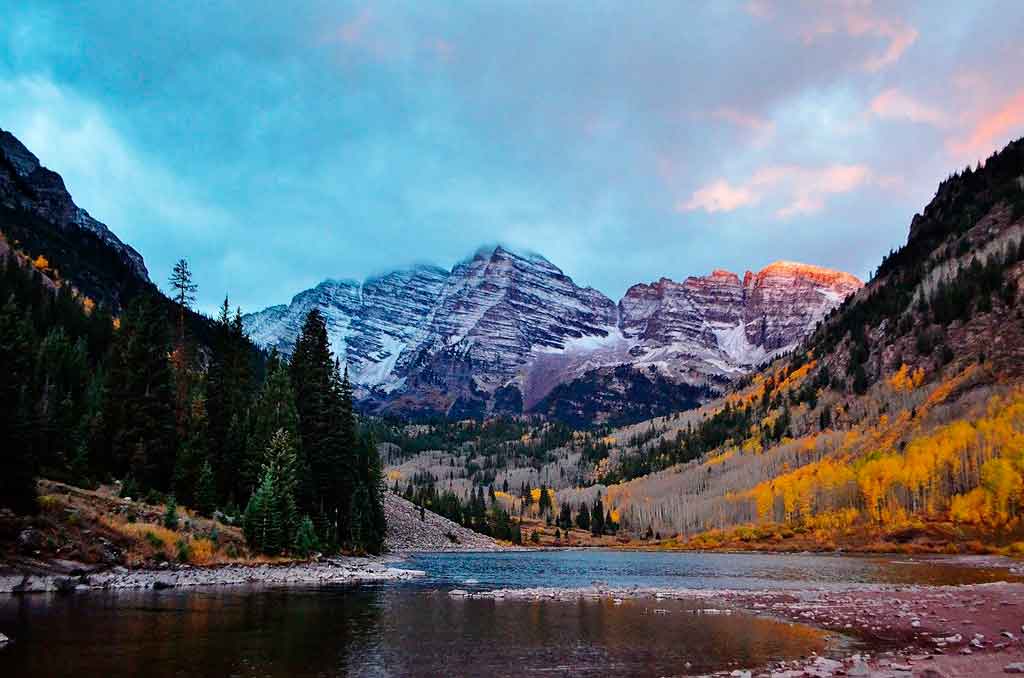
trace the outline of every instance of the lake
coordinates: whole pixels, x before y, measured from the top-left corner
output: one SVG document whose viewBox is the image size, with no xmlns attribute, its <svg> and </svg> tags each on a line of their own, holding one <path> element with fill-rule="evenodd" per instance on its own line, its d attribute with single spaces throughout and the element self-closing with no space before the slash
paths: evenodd
<svg viewBox="0 0 1024 678">
<path fill-rule="evenodd" d="M 566 551 L 474 554 L 422 554 L 410 558 L 408 565 L 428 571 L 428 576 L 414 583 L 355 587 L 219 588 L 0 597 L 0 631 L 16 640 L 0 652 L 0 676 L 290 676 L 585 675 L 653 676 L 702 672 L 801 657 L 812 652 L 855 650 L 852 640 L 831 638 L 812 628 L 743 613 L 713 614 L 688 601 L 588 600 L 569 603 L 453 598 L 446 593 L 453 588 L 587 586 L 597 580 L 612 586 L 653 586 L 707 588 L 751 588 L 817 585 L 841 587 L 864 583 L 970 583 L 1010 578 L 1004 569 L 967 567 L 945 559 L 784 555 L 678 554 L 601 551 Z"/>
</svg>

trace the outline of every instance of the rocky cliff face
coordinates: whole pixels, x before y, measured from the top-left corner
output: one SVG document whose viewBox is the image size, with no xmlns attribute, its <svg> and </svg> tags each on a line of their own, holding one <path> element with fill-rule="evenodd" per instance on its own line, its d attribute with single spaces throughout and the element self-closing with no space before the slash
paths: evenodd
<svg viewBox="0 0 1024 678">
<path fill-rule="evenodd" d="M 141 256 L 136 250 L 125 244 L 102 223 L 94 219 L 84 209 L 77 207 L 68 192 L 60 175 L 42 166 L 37 158 L 18 139 L 8 132 L 0 130 L 0 207 L 10 211 L 27 213 L 68 233 L 85 232 L 92 234 L 118 255 L 135 276 L 148 282 L 148 273 Z"/>
<path fill-rule="evenodd" d="M 771 356 L 795 347 L 824 315 L 862 284 L 853 276 L 812 266 L 781 262 L 742 278 L 724 270 L 678 283 L 668 279 L 633 286 L 617 305 L 598 291 L 579 286 L 543 256 L 518 254 L 501 247 L 481 250 L 449 271 L 424 266 L 360 282 L 329 280 L 296 296 L 288 306 L 275 306 L 243 318 L 254 341 L 289 353 L 308 311 L 316 306 L 326 317 L 334 352 L 347 361 L 365 408 L 404 413 L 443 413 L 456 417 L 535 410 L 579 420 L 623 420 L 659 411 L 657 392 L 665 392 L 664 406 L 698 401 Z M 644 396 L 623 411 L 611 411 L 612 392 Z M 666 385 L 687 386 L 690 390 L 669 393 Z"/>
<path fill-rule="evenodd" d="M 660 371 L 684 377 L 686 372 L 724 376 L 748 370 L 776 353 L 791 349 L 809 333 L 825 314 L 862 286 L 862 282 L 852 275 L 814 266 L 789 262 L 775 262 L 758 273 L 746 272 L 742 280 L 734 273 L 717 270 L 708 276 L 691 277 L 680 283 L 664 278 L 655 283 L 633 285 L 619 303 L 620 323 L 624 336 L 634 342 L 629 351 L 637 364 L 654 364 Z"/>
<path fill-rule="evenodd" d="M 58 174 L 42 166 L 37 157 L 10 133 L 0 130 L 0 234 L 19 251 L 34 258 L 41 255 L 45 257 L 51 268 L 58 271 L 61 282 L 70 282 L 78 291 L 118 313 L 138 292 L 154 289 L 141 255 L 123 242 L 103 224 L 76 205 Z"/>
</svg>

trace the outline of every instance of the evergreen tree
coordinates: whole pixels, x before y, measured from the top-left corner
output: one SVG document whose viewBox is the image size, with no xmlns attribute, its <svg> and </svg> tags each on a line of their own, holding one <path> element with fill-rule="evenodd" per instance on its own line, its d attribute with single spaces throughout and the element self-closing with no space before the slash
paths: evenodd
<svg viewBox="0 0 1024 678">
<path fill-rule="evenodd" d="M 182 258 L 175 263 L 168 281 L 172 290 L 172 297 L 179 309 L 178 332 L 178 345 L 184 344 L 185 315 L 195 301 L 198 287 L 193 281 L 192 273 L 186 259 Z"/>
<path fill-rule="evenodd" d="M 164 491 L 170 489 L 175 459 L 176 443 L 174 400 L 166 324 L 156 300 L 147 294 L 134 303 L 125 317 L 118 335 L 109 376 L 108 420 L 111 428 L 111 447 L 114 470 L 120 476 L 130 474 L 146 487 Z"/>
<path fill-rule="evenodd" d="M 296 454 L 291 434 L 283 429 L 275 433 L 266 451 L 265 460 L 258 488 L 250 499 L 245 512 L 243 527 L 250 549 L 271 555 L 275 555 L 294 547 L 299 522 L 294 493 L 296 486 Z"/>
<path fill-rule="evenodd" d="M 304 516 L 296 533 L 294 550 L 296 554 L 306 558 L 311 555 L 319 549 L 319 545 L 317 539 L 315 529 L 312 521 L 308 516 Z"/>
<path fill-rule="evenodd" d="M 217 480 L 218 491 L 222 498 L 240 500 L 252 493 L 255 482 L 255 470 L 259 467 L 269 437 L 255 447 L 247 445 L 248 410 L 254 389 L 253 367 L 251 360 L 251 345 L 246 337 L 238 309 L 232 317 L 228 298 L 226 296 L 216 320 L 207 375 L 207 407 L 210 421 L 209 428 L 210 449 L 214 451 L 211 461 Z"/>
<path fill-rule="evenodd" d="M 553 511 L 553 506 L 551 496 L 546 485 L 542 484 L 540 490 L 538 504 L 541 515 L 547 515 Z"/>
<path fill-rule="evenodd" d="M 164 528 L 165 527 L 172 530 L 177 530 L 179 518 L 177 511 L 177 504 L 174 496 L 170 495 L 167 499 L 165 513 L 163 519 Z"/>
<path fill-rule="evenodd" d="M 209 461 L 205 461 L 202 466 L 199 473 L 194 493 L 196 507 L 200 514 L 208 517 L 212 516 L 216 508 L 217 503 L 216 486 L 214 474 Z"/>
<path fill-rule="evenodd" d="M 3 443 L 0 447 L 0 461 L 3 471 L 0 475 L 0 506 L 8 507 L 17 513 L 35 513 L 38 509 L 35 484 L 36 462 L 29 440 L 29 428 L 31 424 L 28 387 L 31 371 L 31 328 L 20 316 L 12 298 L 0 310 L 0 371 L 4 375 L 0 382 L 0 439 Z M 5 269 L 17 266 L 8 259 Z"/>
<path fill-rule="evenodd" d="M 297 413 L 300 445 L 309 466 L 311 489 L 302 510 L 313 517 L 323 544 L 329 549 L 337 547 L 341 542 L 337 522 L 339 507 L 335 476 L 345 471 L 331 464 L 334 454 L 332 447 L 336 444 L 334 416 L 339 412 L 333 401 L 334 392 L 333 383 L 334 365 L 330 355 L 325 320 L 316 308 L 308 314 L 294 349 L 290 365 L 291 384 L 294 390 Z"/>
<path fill-rule="evenodd" d="M 592 535 L 599 536 L 605 534 L 605 519 L 600 494 L 593 504 L 591 509 L 590 524 Z"/>
<path fill-rule="evenodd" d="M 584 502 L 580 506 L 576 516 L 576 523 L 578 528 L 584 530 L 589 530 L 591 526 L 590 516 L 591 517 L 590 509 Z"/>
<path fill-rule="evenodd" d="M 207 445 L 208 441 L 208 422 L 204 398 L 201 392 L 193 396 L 186 428 L 186 436 L 182 443 L 178 453 L 175 466 L 174 491 L 177 498 L 185 505 L 198 505 L 198 490 L 200 474 L 204 466 L 209 466 Z M 216 504 L 216 492 L 214 487 L 214 495 L 211 499 Z"/>
<path fill-rule="evenodd" d="M 364 475 L 360 480 L 361 493 L 358 501 L 361 505 L 360 511 L 364 522 L 361 532 L 361 542 L 357 542 L 357 546 L 370 553 L 380 553 L 383 549 L 386 532 L 386 519 L 384 509 L 384 476 L 381 460 L 373 438 L 368 434 L 361 443 L 362 453 L 359 462 Z M 480 509 L 480 519 L 485 518 L 481 490 Z"/>
<path fill-rule="evenodd" d="M 560 506 L 560 513 L 558 521 L 558 525 L 563 529 L 566 530 L 570 529 L 572 525 L 572 517 L 571 506 L 567 501 Z"/>
<path fill-rule="evenodd" d="M 262 463 L 262 452 L 269 446 L 272 436 L 279 430 L 285 430 L 292 435 L 293 440 L 297 440 L 298 432 L 298 415 L 295 404 L 295 396 L 292 389 L 287 365 L 281 362 L 275 350 L 271 355 L 268 361 L 266 377 L 259 393 L 252 407 L 246 449 L 245 462 L 237 471 L 243 475 L 244 494 L 251 494 L 257 483 Z M 297 497 L 303 505 L 308 505 L 310 488 L 302 486 L 303 468 L 305 464 L 301 449 L 297 449 L 300 481 Z"/>
</svg>

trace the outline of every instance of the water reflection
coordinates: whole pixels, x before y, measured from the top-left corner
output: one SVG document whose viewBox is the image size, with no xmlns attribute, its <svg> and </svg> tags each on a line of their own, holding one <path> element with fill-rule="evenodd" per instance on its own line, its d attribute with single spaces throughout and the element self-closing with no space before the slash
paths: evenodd
<svg viewBox="0 0 1024 678">
<path fill-rule="evenodd" d="M 870 558 L 800 555 L 681 554 L 579 551 L 484 554 L 420 555 L 409 563 L 431 573 L 420 583 L 360 588 L 220 589 L 78 594 L 70 597 L 35 595 L 22 597 L 0 596 L 0 630 L 16 641 L 0 652 L 0 676 L 327 676 L 547 675 L 665 675 L 707 672 L 821 652 L 826 642 L 820 631 L 744 614 L 708 614 L 701 609 L 709 603 L 644 600 L 523 601 L 456 598 L 447 594 L 453 587 L 476 588 L 540 586 L 582 587 L 599 580 L 612 586 L 742 588 L 893 583 L 961 584 L 1011 578 L 1005 569 L 969 567 L 947 559 Z"/>
<path fill-rule="evenodd" d="M 691 671 L 697 672 L 805 655 L 825 648 L 824 636 L 811 628 L 740 614 L 706 614 L 692 604 L 675 601 L 581 601 L 570 603 L 456 599 L 444 591 L 412 587 L 270 591 L 240 590 L 80 595 L 71 597 L 37 596 L 6 599 L 0 614 L 0 627 L 17 641 L 0 654 L 0 676 L 368 676 L 515 675 L 538 672 L 557 675 L 661 675 Z"/>
<path fill-rule="evenodd" d="M 992 566 L 980 567 L 944 557 L 866 556 L 789 554 L 665 553 L 591 550 L 587 551 L 534 551 L 522 553 L 423 554 L 413 557 L 412 565 L 428 572 L 434 581 L 457 583 L 476 579 L 476 588 L 511 587 L 585 587 L 597 580 L 614 587 L 719 588 L 749 589 L 823 586 L 839 588 L 869 583 L 890 584 L 957 585 L 1021 579 L 1002 567 Z"/>
</svg>

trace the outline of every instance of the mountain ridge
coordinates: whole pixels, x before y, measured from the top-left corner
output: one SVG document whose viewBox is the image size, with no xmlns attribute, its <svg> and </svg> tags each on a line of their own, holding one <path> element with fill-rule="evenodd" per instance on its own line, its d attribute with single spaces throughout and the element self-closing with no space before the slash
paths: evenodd
<svg viewBox="0 0 1024 678">
<path fill-rule="evenodd" d="M 332 347 L 349 366 L 363 406 L 374 412 L 482 416 L 533 411 L 556 386 L 583 378 L 589 371 L 627 366 L 639 369 L 611 371 L 617 380 L 662 378 L 694 388 L 693 393 L 717 389 L 771 356 L 789 349 L 847 295 L 862 285 L 856 276 L 818 266 L 780 261 L 741 276 L 720 269 L 707 276 L 692 276 L 679 283 L 667 278 L 632 286 L 617 304 L 595 288 L 580 286 L 542 254 L 519 253 L 503 245 L 481 247 L 448 270 L 423 264 L 357 280 L 330 278 L 294 296 L 289 304 L 271 306 L 242 318 L 255 343 L 288 353 L 305 315 L 315 306 L 326 316 Z"/>
</svg>

